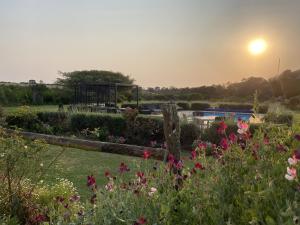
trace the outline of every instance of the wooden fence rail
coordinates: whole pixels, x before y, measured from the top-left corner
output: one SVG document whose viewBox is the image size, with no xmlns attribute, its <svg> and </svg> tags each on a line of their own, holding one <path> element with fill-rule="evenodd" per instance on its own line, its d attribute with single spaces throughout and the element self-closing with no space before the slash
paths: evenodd
<svg viewBox="0 0 300 225">
<path fill-rule="evenodd" d="M 167 151 L 165 149 L 155 148 L 140 146 L 114 143 L 95 141 L 66 137 L 36 133 L 20 131 L 18 131 L 18 134 L 27 139 L 34 140 L 43 140 L 49 144 L 81 149 L 85 150 L 102 152 L 118 154 L 131 156 L 142 157 L 145 149 L 151 153 L 151 158 L 157 159 L 159 160 L 163 160 L 165 156 Z M 13 131 L 15 130 L 6 129 L 7 133 L 12 133 L 17 131 Z"/>
</svg>

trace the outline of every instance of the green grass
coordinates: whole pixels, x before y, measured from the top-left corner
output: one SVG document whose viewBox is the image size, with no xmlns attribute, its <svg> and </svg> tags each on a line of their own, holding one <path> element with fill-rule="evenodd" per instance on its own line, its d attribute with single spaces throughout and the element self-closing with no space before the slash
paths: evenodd
<svg viewBox="0 0 300 225">
<path fill-rule="evenodd" d="M 144 168 L 145 165 L 152 167 L 154 163 L 154 160 L 150 160 L 141 164 L 144 160 L 140 158 L 99 152 L 89 151 L 71 148 L 65 148 L 62 155 L 58 159 L 49 169 L 43 179 L 45 183 L 51 184 L 55 183 L 57 178 L 65 178 L 71 181 L 77 189 L 82 198 L 82 199 L 86 199 L 91 195 L 86 185 L 87 180 L 87 176 L 93 174 L 96 178 L 97 184 L 98 186 L 105 185 L 107 181 L 103 173 L 107 170 L 109 171 L 114 175 L 119 175 L 118 169 L 121 162 L 123 162 L 127 164 L 131 170 L 130 173 L 126 173 L 124 178 L 127 179 L 131 176 L 134 176 L 139 169 L 140 166 Z M 52 145 L 48 145 L 48 150 L 45 154 L 45 159 L 48 163 L 60 153 L 64 149 L 61 147 Z"/>
<path fill-rule="evenodd" d="M 295 123 L 300 124 L 300 112 L 296 112 L 295 111 L 294 116 Z"/>
<path fill-rule="evenodd" d="M 31 109 L 37 112 L 45 111 L 50 112 L 54 112 L 58 111 L 58 105 L 40 105 L 38 106 L 30 106 Z M 12 113 L 16 112 L 20 107 L 21 106 L 11 106 L 7 107 L 3 107 L 5 113 L 9 114 Z M 65 104 L 64 108 L 66 109 L 67 107 Z"/>
</svg>

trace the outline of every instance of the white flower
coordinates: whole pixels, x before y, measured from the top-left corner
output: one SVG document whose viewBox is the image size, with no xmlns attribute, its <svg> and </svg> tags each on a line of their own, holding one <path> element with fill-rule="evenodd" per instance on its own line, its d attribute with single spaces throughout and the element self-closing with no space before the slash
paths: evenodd
<svg viewBox="0 0 300 225">
<path fill-rule="evenodd" d="M 296 165 L 298 160 L 294 157 L 292 158 L 288 158 L 288 163 L 291 165 Z"/>
<path fill-rule="evenodd" d="M 43 163 L 40 163 L 40 166 L 43 167 L 44 166 Z"/>
<path fill-rule="evenodd" d="M 291 168 L 287 167 L 287 174 L 285 174 L 285 178 L 290 181 L 295 179 L 297 175 L 297 172 L 295 168 Z"/>
<path fill-rule="evenodd" d="M 150 196 L 152 196 L 156 191 L 157 193 L 157 189 L 155 187 L 151 187 L 150 190 L 151 191 L 147 194 Z"/>
<path fill-rule="evenodd" d="M 26 145 L 23 147 L 26 149 L 29 147 Z"/>
<path fill-rule="evenodd" d="M 0 156 L 3 157 L 5 156 L 5 153 L 2 153 Z"/>
</svg>

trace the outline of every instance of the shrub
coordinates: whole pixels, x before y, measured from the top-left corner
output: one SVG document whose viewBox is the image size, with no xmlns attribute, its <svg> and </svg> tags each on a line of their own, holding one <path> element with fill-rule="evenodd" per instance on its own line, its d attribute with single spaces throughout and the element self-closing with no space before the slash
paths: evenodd
<svg viewBox="0 0 300 225">
<path fill-rule="evenodd" d="M 191 106 L 191 110 L 204 110 L 210 108 L 210 104 L 206 103 L 192 103 Z"/>
<path fill-rule="evenodd" d="M 300 110 L 300 96 L 296 96 L 291 98 L 287 100 L 286 101 L 285 106 L 290 109 L 293 110 Z"/>
<path fill-rule="evenodd" d="M 258 113 L 265 114 L 268 112 L 269 106 L 267 105 L 259 105 L 258 108 Z"/>
<path fill-rule="evenodd" d="M 32 111 L 30 107 L 26 106 L 22 106 L 14 113 L 7 116 L 5 121 L 8 127 L 15 127 L 24 129 L 28 131 L 44 133 L 52 133 L 52 131 L 50 127 L 42 123 L 39 119 L 36 113 Z"/>
<path fill-rule="evenodd" d="M 292 126 L 293 122 L 293 115 L 291 114 L 285 113 L 287 114 L 280 114 L 272 113 L 268 113 L 264 118 L 265 122 L 267 122 L 277 124 L 287 124 L 288 126 Z"/>
<path fill-rule="evenodd" d="M 248 104 L 219 104 L 219 108 L 221 108 L 227 110 L 250 110 L 254 107 L 252 105 Z"/>
<path fill-rule="evenodd" d="M 177 106 L 184 110 L 189 110 L 190 108 L 190 104 L 186 102 L 179 102 L 178 101 Z"/>
<path fill-rule="evenodd" d="M 180 139 L 182 147 L 191 147 L 194 141 L 198 139 L 200 134 L 200 130 L 199 126 L 198 126 L 193 123 L 185 123 L 181 125 L 181 130 Z"/>
<path fill-rule="evenodd" d="M 69 126 L 69 114 L 64 112 L 38 112 L 37 115 L 38 119 L 43 123 L 48 125 L 52 128 L 52 132 L 55 134 L 60 134 L 66 132 L 70 129 Z"/>
<path fill-rule="evenodd" d="M 71 130 L 78 133 L 82 131 L 83 129 L 90 128 L 88 129 L 93 130 L 96 128 L 101 128 L 106 127 L 111 135 L 122 136 L 124 135 L 126 127 L 126 123 L 125 119 L 119 116 L 114 116 L 94 114 L 73 114 L 71 115 L 70 124 Z"/>
</svg>

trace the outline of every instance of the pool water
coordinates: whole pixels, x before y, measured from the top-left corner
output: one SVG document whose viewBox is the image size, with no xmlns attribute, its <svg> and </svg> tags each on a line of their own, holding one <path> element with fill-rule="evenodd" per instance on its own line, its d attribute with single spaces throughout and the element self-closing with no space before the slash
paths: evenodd
<svg viewBox="0 0 300 225">
<path fill-rule="evenodd" d="M 235 122 L 236 121 L 239 119 L 246 121 L 250 121 L 249 120 L 252 115 L 252 113 L 246 113 L 230 112 L 220 112 L 206 111 L 202 111 L 203 114 L 201 115 L 206 116 L 212 116 L 219 117 L 234 118 Z"/>
</svg>

